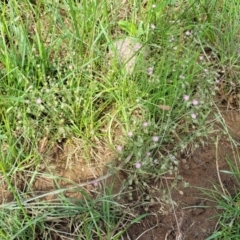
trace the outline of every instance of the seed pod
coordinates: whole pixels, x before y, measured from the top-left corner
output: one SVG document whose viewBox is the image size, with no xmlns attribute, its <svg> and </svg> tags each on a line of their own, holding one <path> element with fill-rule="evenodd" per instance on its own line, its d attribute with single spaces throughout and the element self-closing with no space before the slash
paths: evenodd
<svg viewBox="0 0 240 240">
<path fill-rule="evenodd" d="M 131 185 L 132 185 L 133 181 L 132 182 L 132 178 L 128 180 L 128 184 Z"/>
<path fill-rule="evenodd" d="M 138 179 L 134 179 L 136 180 L 134 181 L 137 186 L 139 184 L 139 180 Z"/>
</svg>

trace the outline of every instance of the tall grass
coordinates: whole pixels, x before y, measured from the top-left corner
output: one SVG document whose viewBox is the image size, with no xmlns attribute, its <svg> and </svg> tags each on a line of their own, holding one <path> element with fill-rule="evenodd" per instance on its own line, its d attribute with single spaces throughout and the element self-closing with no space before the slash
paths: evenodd
<svg viewBox="0 0 240 240">
<path fill-rule="evenodd" d="M 79 190 L 84 197 L 73 203 L 63 195 L 67 190 L 57 185 L 57 195 L 60 200 L 51 202 L 35 196 L 34 184 L 37 176 L 43 174 L 39 166 L 49 166 L 48 158 L 55 143 L 60 142 L 71 142 L 73 138 L 81 139 L 84 159 L 89 162 L 96 160 L 89 152 L 99 142 L 108 145 L 109 149 L 122 159 L 129 153 L 133 153 L 133 158 L 123 166 L 130 175 L 128 181 L 141 179 L 143 188 L 145 181 L 165 173 L 176 174 L 178 162 L 175 154 L 197 139 L 208 135 L 211 124 L 206 125 L 207 116 L 211 110 L 212 98 L 218 85 L 215 80 L 224 77 L 218 70 L 231 68 L 231 80 L 236 83 L 238 66 L 238 13 L 239 5 L 237 1 L 162 1 L 161 3 L 149 1 L 145 4 L 138 0 L 129 1 L 124 5 L 119 1 L 109 0 L 99 1 L 47 1 L 9 0 L 7 3 L 0 2 L 0 50 L 0 157 L 1 182 L 5 192 L 11 196 L 12 201 L 2 200 L 0 216 L 0 232 L 2 239 L 49 239 L 59 236 L 80 239 L 119 239 L 130 224 L 142 218 L 125 211 L 125 206 L 118 203 L 111 192 L 105 191 L 93 199 L 83 190 Z M 120 63 L 117 54 L 114 59 L 109 58 L 112 47 L 118 40 L 131 39 L 140 47 L 131 58 L 135 57 L 139 60 L 133 71 L 129 72 L 126 68 L 128 63 Z M 38 149 L 42 139 L 47 139 L 48 147 L 43 153 Z M 54 182 L 60 176 L 47 176 Z M 24 202 L 31 197 L 32 202 Z"/>
</svg>

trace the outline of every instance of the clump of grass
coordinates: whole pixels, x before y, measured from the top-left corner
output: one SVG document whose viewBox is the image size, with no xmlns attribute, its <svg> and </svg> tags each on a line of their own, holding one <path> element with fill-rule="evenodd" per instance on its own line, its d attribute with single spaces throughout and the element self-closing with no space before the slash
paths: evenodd
<svg viewBox="0 0 240 240">
<path fill-rule="evenodd" d="M 112 193 L 112 187 L 108 188 L 104 187 L 104 192 L 93 199 L 85 190 L 80 190 L 82 195 L 82 199 L 66 198 L 63 193 L 68 189 L 63 189 L 46 194 L 45 195 L 59 194 L 58 200 L 48 201 L 44 200 L 44 196 L 40 195 L 32 198 L 31 201 L 23 199 L 20 206 L 18 202 L 13 202 L 7 203 L 1 206 L 1 218 L 6 220 L 1 223 L 1 232 L 0 232 L 2 239 L 23 239 L 30 238 L 34 239 L 39 237 L 45 239 L 49 239 L 55 237 L 68 238 L 89 239 L 119 239 L 130 225 L 139 221 L 147 214 L 135 217 L 131 216 L 131 211 L 126 211 L 125 206 L 120 204 L 115 200 L 116 196 Z"/>
<path fill-rule="evenodd" d="M 215 199 L 221 212 L 217 217 L 219 218 L 217 229 L 211 236 L 207 238 L 207 240 L 214 239 L 238 239 L 240 235 L 239 230 L 239 203 L 240 199 L 239 194 L 237 194 L 233 197 L 225 195 L 219 196 L 215 195 Z"/>
<path fill-rule="evenodd" d="M 215 231 L 211 236 L 207 238 L 207 240 L 214 239 L 238 239 L 240 235 L 239 230 L 239 223 L 240 225 L 239 216 L 239 208 L 240 196 L 238 192 L 239 185 L 240 179 L 240 173 L 238 168 L 232 160 L 228 159 L 228 163 L 231 170 L 229 171 L 224 170 L 220 171 L 226 174 L 235 179 L 235 186 L 232 186 L 235 190 L 230 193 L 227 189 L 224 188 L 221 182 L 220 183 L 221 186 L 215 186 L 215 190 L 211 191 L 204 190 L 204 192 L 211 197 L 211 199 L 217 203 L 217 208 L 219 212 L 215 217 L 219 219 Z M 222 191 L 219 191 L 219 188 L 222 188 Z"/>
</svg>

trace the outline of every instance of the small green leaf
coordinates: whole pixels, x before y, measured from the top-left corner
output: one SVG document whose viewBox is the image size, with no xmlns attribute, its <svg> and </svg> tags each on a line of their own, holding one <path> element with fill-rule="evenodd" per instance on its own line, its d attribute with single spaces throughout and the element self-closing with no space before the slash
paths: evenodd
<svg viewBox="0 0 240 240">
<path fill-rule="evenodd" d="M 141 21 L 138 26 L 137 33 L 137 37 L 139 37 L 145 33 L 144 30 L 144 26 L 142 21 Z"/>
<path fill-rule="evenodd" d="M 7 136 L 3 134 L 0 134 L 0 140 L 5 139 L 7 139 Z"/>
<path fill-rule="evenodd" d="M 127 21 L 121 20 L 118 22 L 119 27 L 130 35 L 133 36 L 135 36 L 137 32 L 137 30 L 136 25 Z"/>
</svg>

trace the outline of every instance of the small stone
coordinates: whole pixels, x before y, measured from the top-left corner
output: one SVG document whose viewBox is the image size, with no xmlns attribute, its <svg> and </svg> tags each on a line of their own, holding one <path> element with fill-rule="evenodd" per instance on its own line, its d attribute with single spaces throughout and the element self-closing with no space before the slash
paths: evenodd
<svg viewBox="0 0 240 240">
<path fill-rule="evenodd" d="M 192 213 L 193 216 L 198 216 L 202 214 L 206 211 L 204 208 L 200 208 L 196 207 L 198 208 L 193 209 L 191 213 Z"/>
<path fill-rule="evenodd" d="M 144 61 L 149 54 L 149 52 L 148 48 L 144 46 L 140 43 L 138 39 L 127 37 L 128 38 L 121 39 L 113 42 L 108 55 L 107 56 L 108 60 L 109 59 L 110 63 L 115 63 L 113 62 L 117 60 L 117 62 L 120 66 L 121 67 L 125 68 L 127 74 L 131 74 L 136 66 L 139 60 L 140 60 Z M 139 66 L 142 65 L 143 64 L 139 64 Z"/>
<path fill-rule="evenodd" d="M 183 159 L 181 160 L 183 164 L 186 164 L 187 162 L 187 160 L 185 159 Z"/>
</svg>

